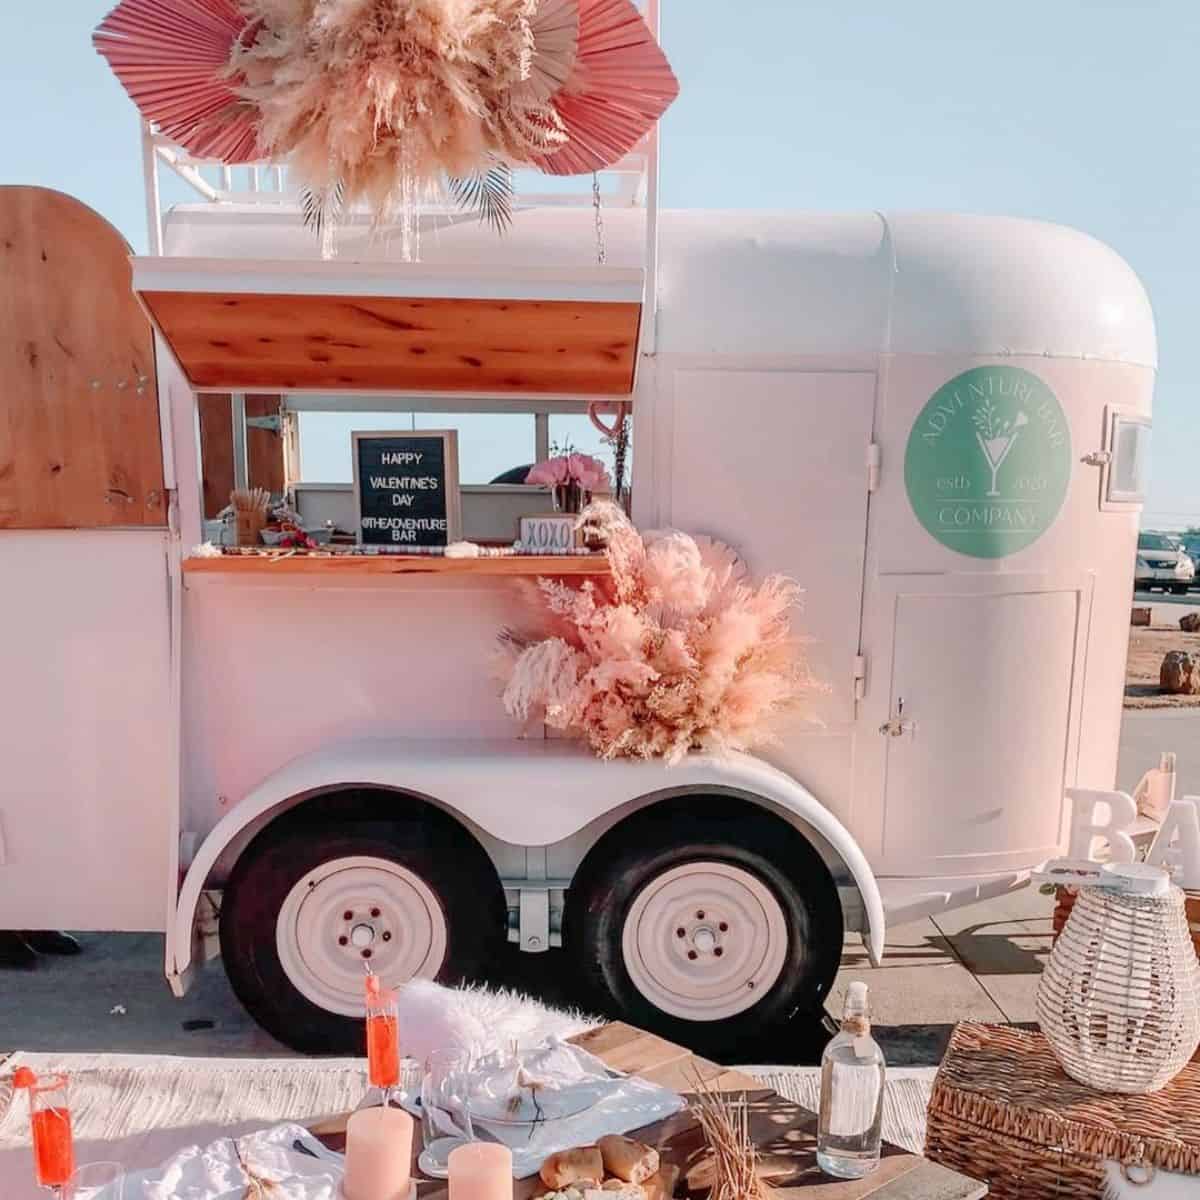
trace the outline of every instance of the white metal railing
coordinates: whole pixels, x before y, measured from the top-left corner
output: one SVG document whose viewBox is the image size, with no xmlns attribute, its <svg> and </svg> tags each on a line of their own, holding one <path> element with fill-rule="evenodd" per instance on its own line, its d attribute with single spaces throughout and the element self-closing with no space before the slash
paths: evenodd
<svg viewBox="0 0 1200 1200">
<path fill-rule="evenodd" d="M 278 209 L 300 209 L 300 187 L 292 182 L 286 164 L 263 162 L 232 166 L 215 161 L 195 158 L 147 124 L 142 123 L 143 159 L 151 254 L 162 254 L 162 233 L 161 172 L 166 170 L 184 182 L 199 199 L 213 204 L 250 205 Z M 647 204 L 647 184 L 650 173 L 651 136 L 621 161 L 599 174 L 604 205 L 614 207 L 639 207 Z M 515 207 L 590 206 L 593 202 L 591 177 L 562 180 L 562 187 L 552 190 L 536 186 L 540 178 L 532 171 L 517 171 Z M 450 205 L 430 204 L 425 211 L 442 213 L 454 210 Z"/>
</svg>

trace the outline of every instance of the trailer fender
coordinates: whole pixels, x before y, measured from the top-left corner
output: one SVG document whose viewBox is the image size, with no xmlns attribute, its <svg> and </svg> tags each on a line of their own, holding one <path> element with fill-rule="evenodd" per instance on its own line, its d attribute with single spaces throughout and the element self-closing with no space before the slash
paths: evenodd
<svg viewBox="0 0 1200 1200">
<path fill-rule="evenodd" d="M 194 958 L 193 933 L 202 893 L 215 866 L 228 849 L 306 798 L 350 787 L 372 787 L 423 798 L 494 838 L 516 846 L 544 846 L 559 842 L 612 812 L 632 812 L 661 798 L 694 792 L 735 794 L 772 810 L 824 845 L 817 847 L 839 859 L 862 900 L 865 945 L 871 961 L 878 966 L 883 950 L 886 917 L 878 883 L 860 847 L 839 820 L 794 778 L 749 754 L 692 754 L 674 766 L 655 761 L 601 761 L 573 743 L 559 740 L 441 741 L 406 739 L 371 739 L 330 745 L 296 758 L 264 780 L 224 816 L 203 841 L 181 884 L 174 920 L 168 929 L 167 961 L 174 964 L 174 978 L 186 979 Z"/>
</svg>

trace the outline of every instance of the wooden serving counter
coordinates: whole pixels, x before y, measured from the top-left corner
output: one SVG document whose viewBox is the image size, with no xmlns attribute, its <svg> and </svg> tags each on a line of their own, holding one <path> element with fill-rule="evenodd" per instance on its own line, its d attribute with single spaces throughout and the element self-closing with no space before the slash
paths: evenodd
<svg viewBox="0 0 1200 1200">
<path fill-rule="evenodd" d="M 342 579 L 394 575 L 557 577 L 597 577 L 610 574 L 609 562 L 604 554 L 551 556 L 533 555 L 483 556 L 476 558 L 448 558 L 442 556 L 329 554 L 280 551 L 251 554 L 185 558 L 182 565 L 186 575 L 221 575 L 253 578 L 303 575 Z"/>
</svg>

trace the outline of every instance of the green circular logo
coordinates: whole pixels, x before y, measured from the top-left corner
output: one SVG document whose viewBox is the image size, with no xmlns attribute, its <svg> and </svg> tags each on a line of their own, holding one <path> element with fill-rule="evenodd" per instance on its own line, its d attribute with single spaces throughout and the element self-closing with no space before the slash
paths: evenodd
<svg viewBox="0 0 1200 1200">
<path fill-rule="evenodd" d="M 905 484 L 912 508 L 924 528 L 942 544 L 960 553 L 983 558 L 1001 558 L 1031 544 L 1054 522 L 1065 498 L 1071 474 L 1070 434 L 1063 411 L 1051 389 L 1032 373 L 1016 367 L 999 365 L 973 368 L 948 381 L 925 405 L 910 432 L 905 459 Z"/>
</svg>

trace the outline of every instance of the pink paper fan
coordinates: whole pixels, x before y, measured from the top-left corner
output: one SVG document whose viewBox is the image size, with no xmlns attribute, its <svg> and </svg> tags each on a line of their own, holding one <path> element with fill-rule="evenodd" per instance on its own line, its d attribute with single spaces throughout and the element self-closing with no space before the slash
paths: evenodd
<svg viewBox="0 0 1200 1200">
<path fill-rule="evenodd" d="M 144 117 L 192 154 L 229 163 L 249 162 L 262 157 L 257 141 L 257 109 L 238 97 L 223 74 L 234 43 L 246 30 L 246 19 L 236 0 L 122 0 L 94 31 L 93 44 L 106 60 Z"/>
<path fill-rule="evenodd" d="M 546 173 L 562 175 L 590 173 L 619 162 L 651 128 L 678 94 L 679 85 L 663 52 L 631 0 L 578 0 L 580 33 L 576 57 L 569 79 L 552 101 L 566 127 L 570 140 L 563 148 L 534 161 Z"/>
<path fill-rule="evenodd" d="M 576 60 L 580 25 L 578 0 L 541 0 L 530 26 L 534 42 L 530 76 L 513 90 L 514 101 L 522 102 L 544 102 L 560 91 L 569 79 Z"/>
</svg>

